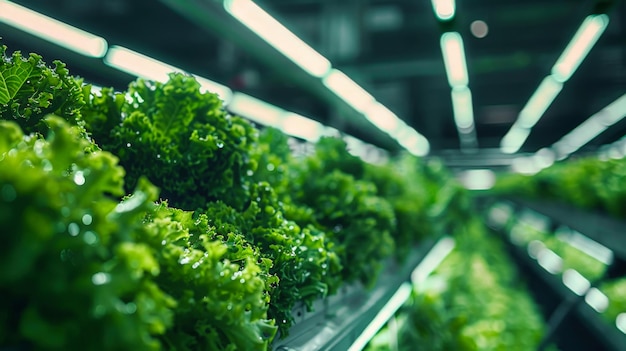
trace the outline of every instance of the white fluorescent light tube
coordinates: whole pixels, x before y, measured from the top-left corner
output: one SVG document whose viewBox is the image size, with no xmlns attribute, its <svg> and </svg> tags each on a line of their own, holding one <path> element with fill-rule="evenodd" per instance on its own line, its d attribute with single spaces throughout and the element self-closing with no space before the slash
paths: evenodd
<svg viewBox="0 0 626 351">
<path fill-rule="evenodd" d="M 169 73 L 180 71 L 180 69 L 164 63 L 150 57 L 120 46 L 112 46 L 108 52 L 104 59 L 105 64 L 128 73 L 143 78 L 163 82 L 167 81 L 169 78 Z"/>
<path fill-rule="evenodd" d="M 422 135 L 413 129 L 407 126 L 405 131 L 402 133 L 402 137 L 397 139 L 398 143 L 402 146 L 409 152 L 414 155 L 419 157 L 427 155 L 430 150 L 430 146 L 428 140 Z"/>
<path fill-rule="evenodd" d="M 538 121 L 540 119 L 562 89 L 563 84 L 555 79 L 553 76 L 546 76 L 540 84 L 520 113 L 520 114 L 516 123 L 523 128 L 532 128 Z"/>
<path fill-rule="evenodd" d="M 107 51 L 107 43 L 105 39 L 29 9 L 11 2 L 0 0 L 0 21 L 19 29 L 73 51 L 86 56 L 100 58 L 104 56 Z"/>
<path fill-rule="evenodd" d="M 626 117 L 626 93 L 603 109 L 589 118 L 560 139 L 553 146 L 559 153 L 561 157 L 566 156 L 576 151 L 611 126 Z"/>
<path fill-rule="evenodd" d="M 562 139 L 566 144 L 570 146 L 569 153 L 571 153 L 577 150 L 589 142 L 608 128 L 601 124 L 599 120 L 591 119 L 584 122 L 574 129 L 569 133 Z"/>
<path fill-rule="evenodd" d="M 585 296 L 585 302 L 595 310 L 599 313 L 606 311 L 609 306 L 610 302 L 608 297 L 598 289 L 594 287 L 591 287 Z"/>
<path fill-rule="evenodd" d="M 407 300 L 410 296 L 412 289 L 411 285 L 407 282 L 404 282 L 398 289 L 359 336 L 348 349 L 348 351 L 361 351 L 383 326 Z"/>
<path fill-rule="evenodd" d="M 455 0 L 432 0 L 432 4 L 436 17 L 440 20 L 444 21 L 449 20 L 453 18 L 455 14 Z"/>
<path fill-rule="evenodd" d="M 504 153 L 511 154 L 517 152 L 522 146 L 526 140 L 530 133 L 530 129 L 526 128 L 519 127 L 514 124 L 512 128 L 509 131 L 503 138 L 500 145 L 501 151 Z"/>
<path fill-rule="evenodd" d="M 112 46 L 103 60 L 107 65 L 135 76 L 156 81 L 165 82 L 169 80 L 169 74 L 173 72 L 186 72 L 177 67 L 162 62 L 150 57 L 126 48 L 118 46 Z M 191 75 L 197 80 L 200 85 L 202 90 L 217 94 L 224 103 L 228 104 L 232 98 L 232 91 L 227 87 L 197 75 Z"/>
<path fill-rule="evenodd" d="M 228 106 L 228 110 L 232 113 L 244 117 L 262 125 L 274 127 L 280 129 L 282 128 L 283 117 L 286 112 L 282 109 L 253 97 L 239 92 L 235 92 L 229 105 Z"/>
<path fill-rule="evenodd" d="M 622 312 L 624 313 L 620 313 L 616 318 L 615 324 L 618 329 L 623 333 L 626 334 L 626 312 Z"/>
<path fill-rule="evenodd" d="M 461 35 L 456 32 L 447 32 L 442 35 L 440 41 L 444 62 L 448 80 L 451 87 L 460 87 L 468 85 L 468 76 L 463 41 Z"/>
<path fill-rule="evenodd" d="M 197 80 L 200 85 L 200 90 L 203 92 L 208 92 L 212 93 L 217 94 L 219 98 L 223 101 L 224 105 L 228 105 L 231 101 L 233 96 L 233 93 L 231 89 L 225 86 L 202 77 L 194 74 L 194 78 Z"/>
<path fill-rule="evenodd" d="M 248 0 L 224 0 L 224 7 L 231 15 L 258 35 L 264 40 L 311 75 L 317 77 L 321 78 L 327 74 L 331 67 L 330 62 L 323 56 L 313 49 L 252 1 Z"/>
<path fill-rule="evenodd" d="M 379 129 L 384 132 L 391 134 L 398 129 L 399 125 L 399 118 L 395 114 L 382 104 L 378 102 L 374 102 L 371 106 L 367 108 L 364 114 L 367 119 Z"/>
<path fill-rule="evenodd" d="M 622 120 L 626 115 L 626 93 L 619 98 L 591 117 L 592 118 L 598 118 L 602 124 L 608 127 Z"/>
<path fill-rule="evenodd" d="M 494 186 L 496 179 L 495 173 L 488 169 L 473 169 L 471 170 L 464 171 L 459 174 L 459 180 L 463 186 L 467 189 L 472 190 L 486 190 L 491 188 Z"/>
<path fill-rule="evenodd" d="M 562 278 L 563 284 L 576 294 L 582 296 L 586 294 L 591 286 L 590 282 L 583 276 L 577 271 L 573 269 L 568 269 L 563 273 Z"/>
<path fill-rule="evenodd" d="M 450 237 L 445 237 L 440 239 L 422 260 L 420 264 L 415 268 L 411 274 L 411 282 L 417 286 L 421 285 L 428 277 L 452 251 L 456 244 L 455 240 Z"/>
<path fill-rule="evenodd" d="M 453 88 L 451 94 L 455 123 L 460 133 L 466 134 L 472 131 L 474 127 L 474 122 L 472 98 L 471 92 L 467 85 L 459 88 Z"/>
<path fill-rule="evenodd" d="M 552 73 L 559 82 L 565 82 L 570 78 L 582 62 L 607 27 L 609 22 L 609 17 L 605 14 L 599 14 L 587 16 L 555 64 L 552 69 Z"/>
<path fill-rule="evenodd" d="M 306 140 L 313 143 L 319 140 L 324 133 L 325 126 L 312 119 L 290 112 L 286 112 L 282 117 L 282 123 L 281 130 L 286 134 Z"/>
<path fill-rule="evenodd" d="M 537 260 L 538 264 L 548 272 L 552 274 L 556 274 L 561 272 L 563 268 L 563 259 L 550 249 L 545 248 L 541 250 L 537 256 Z"/>
<path fill-rule="evenodd" d="M 355 82 L 342 72 L 336 69 L 332 69 L 330 73 L 325 77 L 323 78 L 323 82 L 326 87 L 351 106 L 360 113 L 365 113 L 367 110 L 375 100 L 373 96 L 371 95 Z"/>
</svg>

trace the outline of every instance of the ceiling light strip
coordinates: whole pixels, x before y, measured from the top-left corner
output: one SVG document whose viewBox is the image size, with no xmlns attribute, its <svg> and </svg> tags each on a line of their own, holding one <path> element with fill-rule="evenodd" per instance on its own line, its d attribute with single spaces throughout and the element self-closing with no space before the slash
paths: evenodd
<svg viewBox="0 0 626 351">
<path fill-rule="evenodd" d="M 440 39 L 440 44 L 448 82 L 452 89 L 451 96 L 454 120 L 458 131 L 461 149 L 465 151 L 470 151 L 478 147 L 476 135 L 471 91 L 468 86 L 469 80 L 464 47 L 462 38 L 460 34 L 456 32 L 445 32 Z"/>
<path fill-rule="evenodd" d="M 469 82 L 463 42 L 461 35 L 457 32 L 445 32 L 440 39 L 440 44 L 443 56 L 448 81 L 451 87 L 460 87 L 467 86 Z"/>
<path fill-rule="evenodd" d="M 544 114 L 562 89 L 564 83 L 569 80 L 576 70 L 586 57 L 608 25 L 609 17 L 605 14 L 594 14 L 586 17 L 552 68 L 551 73 L 541 83 L 520 113 L 518 118 L 501 142 L 501 151 L 505 153 L 514 153 L 520 150 L 529 135 L 531 130 Z"/>
<path fill-rule="evenodd" d="M 432 0 L 433 11 L 434 11 L 437 18 L 441 21 L 447 21 L 453 19 L 456 11 L 456 7 L 455 0 Z"/>
<path fill-rule="evenodd" d="M 552 145 L 559 159 L 564 159 L 572 153 L 576 151 L 602 133 L 611 126 L 620 121 L 626 117 L 626 94 L 625 94 L 595 114 L 590 117 L 563 137 L 558 141 Z"/>
<path fill-rule="evenodd" d="M 588 54 L 608 25 L 609 21 L 609 17 L 605 14 L 596 14 L 587 16 L 555 64 L 552 69 L 552 74 L 557 81 L 564 82 L 568 80 L 573 74 Z"/>
<path fill-rule="evenodd" d="M 360 113 L 364 113 L 371 105 L 375 100 L 373 96 L 366 91 L 359 85 L 341 71 L 333 68 L 330 73 L 323 78 L 323 84 L 331 91 L 340 98 L 347 103 L 354 109 Z"/>
<path fill-rule="evenodd" d="M 90 57 L 102 58 L 107 51 L 107 43 L 105 39 L 57 20 L 34 11 L 9 1 L 0 0 L 0 21 L 18 29 L 75 52 Z"/>
<path fill-rule="evenodd" d="M 308 73 L 313 76 L 321 78 L 325 76 L 331 68 L 331 63 L 323 56 L 308 45 L 252 1 L 248 0 L 224 0 L 224 6 L 225 10 L 269 44 Z"/>
<path fill-rule="evenodd" d="M 173 72 L 186 72 L 178 67 L 173 66 L 132 50 L 119 46 L 112 46 L 103 60 L 105 64 L 109 66 L 138 77 L 155 81 L 166 82 L 169 78 L 169 74 Z M 228 104 L 232 98 L 233 93 L 230 88 L 197 75 L 192 75 L 200 84 L 203 91 L 211 92 L 217 94 L 223 100 L 224 104 Z"/>
</svg>

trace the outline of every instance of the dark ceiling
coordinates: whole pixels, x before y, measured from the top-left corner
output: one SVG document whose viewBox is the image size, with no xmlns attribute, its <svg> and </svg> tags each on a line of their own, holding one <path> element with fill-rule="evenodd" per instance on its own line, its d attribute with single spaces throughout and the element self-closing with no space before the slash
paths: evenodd
<svg viewBox="0 0 626 351">
<path fill-rule="evenodd" d="M 546 76 L 584 18 L 595 11 L 609 8 L 610 24 L 592 51 L 533 130 L 519 153 L 531 153 L 550 145 L 587 118 L 626 93 L 626 4 L 622 1 L 564 0 L 457 0 L 457 15 L 453 22 L 443 25 L 436 21 L 430 0 L 265 0 L 256 2 L 331 61 L 334 67 L 344 71 L 408 124 L 427 137 L 431 145 L 431 155 L 441 156 L 452 166 L 467 167 L 504 165 L 511 159 L 498 151 L 500 141 L 541 81 Z M 157 1 L 22 0 L 15 2 L 104 37 L 110 45 L 121 45 L 151 56 L 274 104 L 334 126 L 363 140 L 390 150 L 397 150 L 399 146 L 326 91 L 319 81 L 301 72 L 228 15 L 222 7 L 222 0 L 167 0 Z M 457 30 L 464 39 L 479 149 L 473 154 L 462 153 L 453 117 L 450 94 L 438 39 L 446 30 Z M 123 88 L 134 78 L 103 65 L 101 60 L 82 57 L 0 24 L 0 36 L 9 49 L 41 53 L 46 61 L 60 59 L 68 64 L 71 72 L 99 85 Z M 626 134 L 626 122 L 614 126 L 587 145 L 586 151 L 617 140 Z M 480 39 L 471 35 L 470 26 L 475 19 L 485 21 L 489 29 L 487 36 Z"/>
</svg>

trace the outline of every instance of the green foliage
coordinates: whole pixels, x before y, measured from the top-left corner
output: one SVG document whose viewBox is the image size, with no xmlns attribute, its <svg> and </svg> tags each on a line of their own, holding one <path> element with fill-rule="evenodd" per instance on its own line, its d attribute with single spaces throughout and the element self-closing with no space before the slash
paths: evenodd
<svg viewBox="0 0 626 351">
<path fill-rule="evenodd" d="M 511 231 L 512 231 L 515 241 L 521 244 L 526 245 L 534 240 L 540 241 L 547 248 L 556 253 L 563 261 L 562 270 L 574 269 L 589 280 L 593 281 L 602 277 L 607 267 L 607 265 L 599 261 L 595 258 L 576 248 L 569 243 L 564 239 L 552 234 L 538 229 L 522 220 L 517 219 L 512 225 Z"/>
<path fill-rule="evenodd" d="M 165 83 L 147 81 L 140 79 L 132 83 L 124 95 L 105 89 L 90 98 L 82 112 L 88 130 L 101 147 L 116 154 L 127 173 L 126 180 L 127 189 L 131 189 L 140 177 L 145 176 L 161 189 L 161 196 L 173 206 L 189 210 L 204 208 L 208 202 L 221 200 L 238 209 L 242 209 L 249 200 L 247 188 L 249 175 L 256 167 L 249 159 L 249 152 L 257 137 L 257 133 L 250 123 L 238 117 L 231 116 L 225 112 L 217 95 L 200 91 L 200 85 L 193 77 L 180 74 L 171 74 L 169 80 Z"/>
<path fill-rule="evenodd" d="M 145 233 L 142 219 L 156 197 L 155 189 L 142 182 L 134 195 L 121 204 L 110 196 L 123 196 L 123 171 L 117 164 L 117 158 L 106 152 L 84 152 L 91 144 L 81 137 L 81 128 L 70 127 L 59 117 L 49 117 L 44 120 L 49 129 L 46 139 L 36 136 L 24 136 L 15 122 L 0 121 L 0 234 L 3 243 L 0 247 L 0 265 L 11 268 L 0 271 L 0 290 L 3 297 L 0 302 L 0 346 L 21 345 L 39 350 L 159 350 L 158 338 L 172 323 L 171 309 L 177 304 L 154 283 L 153 278 L 159 274 L 160 268 L 150 248 L 137 240 Z"/>
<path fill-rule="evenodd" d="M 376 186 L 371 182 L 356 177 L 362 177 L 364 170 L 363 162 L 348 153 L 343 140 L 331 138 L 323 138 L 316 144 L 316 153 L 301 160 L 296 160 L 291 164 L 288 187 L 291 202 L 297 206 L 303 206 L 290 213 L 299 217 L 293 219 L 300 224 L 319 226 L 331 241 L 343 267 L 341 275 L 345 283 L 359 280 L 366 285 L 375 283 L 382 259 L 391 255 L 394 249 L 394 244 L 391 234 L 395 229 L 396 224 L 393 210 L 389 202 L 378 196 Z"/>
<path fill-rule="evenodd" d="M 151 236 L 146 238 L 147 243 L 155 253 L 156 259 L 161 267 L 161 274 L 155 279 L 159 286 L 178 302 L 174 312 L 174 325 L 162 336 L 164 348 L 170 350 L 266 350 L 276 331 L 273 321 L 267 319 L 267 299 L 264 292 L 265 288 L 264 272 L 254 259 L 254 254 L 250 248 L 238 247 L 247 252 L 232 260 L 228 245 L 213 239 L 217 234 L 216 228 L 208 224 L 206 216 L 168 207 L 163 203 L 151 215 L 148 226 Z"/>
<path fill-rule="evenodd" d="M 412 245 L 429 236 L 434 235 L 433 219 L 428 212 L 428 208 L 434 203 L 436 194 L 439 189 L 439 186 L 433 186 L 423 170 L 423 163 L 413 155 L 403 154 L 382 165 L 365 164 L 365 179 L 372 181 L 377 187 L 378 195 L 386 199 L 392 206 L 397 224 L 392 233 L 396 246 L 397 255 L 401 258 L 405 257 Z"/>
<path fill-rule="evenodd" d="M 618 218 L 624 218 L 626 214 L 626 187 L 623 180 L 626 176 L 626 159 L 601 160 L 594 157 L 584 157 L 557 163 L 532 176 L 514 174 L 500 176 L 494 190 L 496 194 L 521 196 L 556 201 L 570 204 L 581 208 L 599 212 L 603 212 Z"/>
<path fill-rule="evenodd" d="M 286 336 L 293 321 L 292 310 L 296 302 L 302 302 L 310 306 L 315 300 L 326 296 L 328 289 L 326 277 L 337 271 L 339 264 L 334 252 L 328 250 L 328 245 L 323 236 L 306 228 L 302 229 L 294 222 L 286 220 L 283 216 L 280 203 L 273 189 L 268 183 L 260 182 L 251 186 L 252 201 L 245 211 L 239 212 L 222 203 L 210 204 L 207 213 L 209 221 L 217 227 L 222 238 L 229 238 L 225 235 L 242 235 L 246 240 L 259 250 L 262 259 L 272 263 L 269 267 L 266 288 L 270 296 L 271 303 L 268 315 L 276 321 L 282 336 Z"/>
<path fill-rule="evenodd" d="M 41 123 L 43 118 L 49 114 L 56 114 L 66 119 L 72 124 L 78 123 L 79 110 L 84 104 L 81 80 L 71 76 L 63 63 L 59 61 L 54 61 L 54 68 L 48 67 L 39 55 L 32 53 L 27 57 L 23 57 L 19 51 L 15 51 L 10 57 L 6 56 L 6 46 L 0 44 L 0 120 L 16 121 L 25 133 L 39 132 L 44 134 L 47 127 Z"/>
<path fill-rule="evenodd" d="M 499 241 L 486 235 L 486 229 L 476 219 L 457 228 L 456 247 L 422 286 L 416 286 L 409 302 L 402 307 L 398 314 L 398 350 L 413 350 L 418 345 L 427 345 L 428 350 L 508 350 L 536 350 L 541 340 L 544 325 L 539 312 L 524 288 L 517 280 L 518 276 Z M 389 330 L 385 329 L 372 340 L 367 350 L 392 350 L 389 343 Z M 480 253 L 476 251 L 475 247 L 481 247 Z"/>
</svg>

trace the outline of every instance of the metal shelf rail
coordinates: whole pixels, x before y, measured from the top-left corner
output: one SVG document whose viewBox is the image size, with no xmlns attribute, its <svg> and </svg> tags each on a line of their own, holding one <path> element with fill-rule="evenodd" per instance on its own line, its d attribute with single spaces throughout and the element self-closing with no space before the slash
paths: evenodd
<svg viewBox="0 0 626 351">
<path fill-rule="evenodd" d="M 565 225 L 569 225 L 586 234 L 584 230 L 592 227 L 598 223 L 610 222 L 612 226 L 605 230 L 594 229 L 596 234 L 600 232 L 605 243 L 610 242 L 618 235 L 616 221 L 604 218 L 597 215 L 572 212 L 565 208 L 516 199 L 512 201 L 498 201 L 491 205 L 487 215 L 487 224 L 494 230 L 503 236 L 512 249 L 513 254 L 517 260 L 529 268 L 531 272 L 547 285 L 555 293 L 559 296 L 562 302 L 552 314 L 548 323 L 548 330 L 542 347 L 546 346 L 565 318 L 572 312 L 603 342 L 606 349 L 616 351 L 626 350 L 626 334 L 603 319 L 599 312 L 604 301 L 598 299 L 598 295 L 603 295 L 594 286 L 599 282 L 590 282 L 577 272 L 570 269 L 562 271 L 562 259 L 539 241 L 532 241 L 528 243 L 516 241 L 511 228 L 515 217 L 528 216 L 528 209 L 538 212 L 534 218 L 536 226 L 545 228 L 553 221 Z M 596 240 L 599 236 L 592 237 Z"/>
<path fill-rule="evenodd" d="M 567 226 L 579 232 L 610 249 L 614 252 L 614 255 L 622 259 L 626 259 L 626 222 L 603 215 L 586 211 L 563 204 L 559 204 L 521 199 L 512 199 L 513 203 L 536 211 L 550 218 L 554 221 Z"/>
<path fill-rule="evenodd" d="M 404 264 L 399 264 L 394 260 L 387 261 L 374 287 L 368 289 L 359 284 L 354 284 L 344 287 L 336 294 L 314 304 L 314 311 L 308 313 L 305 306 L 297 306 L 294 311 L 295 322 L 287 338 L 275 340 L 272 347 L 273 351 L 302 351 L 325 350 L 357 351 L 363 349 L 370 340 L 408 299 L 412 290 L 412 284 L 418 284 L 433 271 L 454 247 L 454 240 L 448 236 L 435 240 L 429 240 L 412 249 Z"/>
</svg>

